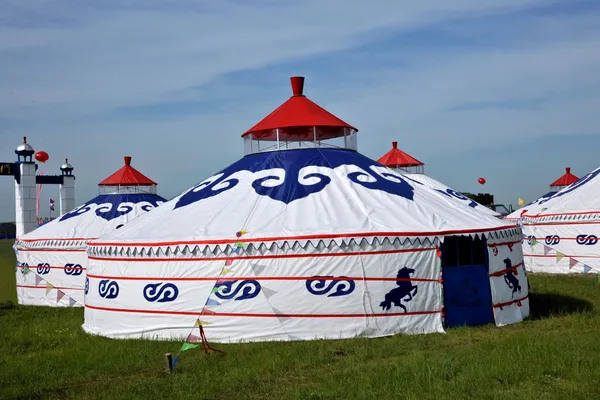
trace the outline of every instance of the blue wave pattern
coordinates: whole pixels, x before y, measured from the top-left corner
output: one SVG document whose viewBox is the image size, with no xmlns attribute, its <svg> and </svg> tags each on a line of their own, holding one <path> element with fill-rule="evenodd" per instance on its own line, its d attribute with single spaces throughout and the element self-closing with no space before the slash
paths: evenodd
<svg viewBox="0 0 600 400">
<path fill-rule="evenodd" d="M 377 172 L 376 168 L 384 168 L 382 165 L 352 150 L 340 149 L 301 149 L 251 154 L 246 156 L 190 190 L 179 198 L 174 208 L 176 209 L 220 194 L 235 187 L 239 184 L 239 179 L 231 177 L 242 170 L 254 173 L 271 170 L 273 174 L 252 180 L 252 186 L 256 193 L 287 204 L 321 191 L 332 182 L 332 178 L 321 173 L 313 172 L 304 174 L 302 170 L 306 167 L 322 167 L 332 169 L 345 165 L 359 167 L 362 171 L 350 172 L 346 178 L 351 182 L 371 190 L 378 190 L 413 201 L 414 189 L 404 178 L 397 175 L 385 172 Z M 303 183 L 306 179 L 310 179 L 310 183 Z M 334 175 L 336 180 L 340 178 Z"/>
<path fill-rule="evenodd" d="M 107 221 L 109 221 L 127 214 L 134 210 L 133 205 L 141 203 L 147 203 L 139 207 L 145 211 L 149 211 L 167 200 L 155 194 L 139 193 L 134 194 L 105 194 L 98 196 L 79 207 L 62 216 L 59 220 L 60 222 L 83 215 L 93 210 L 95 215 Z"/>
<path fill-rule="evenodd" d="M 355 282 L 352 280 L 329 280 L 326 278 L 334 278 L 331 276 L 316 276 L 312 278 L 322 278 L 320 279 L 312 279 L 306 280 L 306 288 L 308 292 L 314 295 L 323 295 L 327 294 L 327 297 L 336 297 L 348 295 L 355 290 Z M 334 289 L 336 290 L 332 293 L 329 293 Z M 340 278 L 345 278 L 345 276 L 341 276 Z"/>
<path fill-rule="evenodd" d="M 179 291 L 176 285 L 169 283 L 164 284 L 161 282 L 159 283 L 146 285 L 143 290 L 143 295 L 145 299 L 149 302 L 156 302 L 161 303 L 174 301 L 178 297 Z"/>
<path fill-rule="evenodd" d="M 64 265 L 64 273 L 67 275 L 78 276 L 82 274 L 83 270 L 82 265 L 78 264 L 69 263 Z"/>
<path fill-rule="evenodd" d="M 89 278 L 87 277 L 86 276 L 85 285 L 84 291 L 85 295 L 87 295 L 89 291 Z"/>
<path fill-rule="evenodd" d="M 119 293 L 119 286 L 116 281 L 106 280 L 101 280 L 99 283 L 98 290 L 99 294 L 102 298 L 111 299 L 118 297 Z"/>
<path fill-rule="evenodd" d="M 257 297 L 261 290 L 261 286 L 259 282 L 255 280 L 245 280 L 241 281 L 236 286 L 237 280 L 233 280 L 229 281 L 224 281 L 216 284 L 215 287 L 219 290 L 214 293 L 219 299 L 226 300 L 233 299 L 237 301 L 249 299 Z M 241 290 L 242 292 L 241 296 L 236 297 Z"/>
<path fill-rule="evenodd" d="M 40 275 L 45 275 L 49 273 L 50 271 L 50 267 L 48 263 L 39 263 L 37 267 L 37 273 Z"/>
</svg>

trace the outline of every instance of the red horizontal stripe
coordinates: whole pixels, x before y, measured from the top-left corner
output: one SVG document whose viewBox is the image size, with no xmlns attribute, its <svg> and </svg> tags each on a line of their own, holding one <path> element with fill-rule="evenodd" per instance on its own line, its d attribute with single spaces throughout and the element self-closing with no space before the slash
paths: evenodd
<svg viewBox="0 0 600 400">
<path fill-rule="evenodd" d="M 321 280 L 342 281 L 346 280 L 359 281 L 403 281 L 426 282 L 442 282 L 436 279 L 416 278 L 400 278 L 372 277 L 324 277 L 302 276 L 293 277 L 289 276 L 284 276 L 278 277 L 274 276 L 268 277 L 226 277 L 222 276 L 214 277 L 134 277 L 112 276 L 106 276 L 87 274 L 87 277 L 95 279 L 126 280 L 180 281 L 206 281 L 225 280 L 229 281 L 234 280 L 244 280 L 248 279 L 260 281 L 284 281 L 307 280 Z"/>
<path fill-rule="evenodd" d="M 528 298 L 528 296 L 525 296 L 525 297 L 518 299 L 513 300 L 508 302 L 501 303 L 497 303 L 492 306 L 495 308 L 502 308 L 506 306 L 511 305 L 515 303 L 520 303 Z"/>
<path fill-rule="evenodd" d="M 86 250 L 84 249 L 24 249 L 18 248 L 17 250 L 20 252 L 86 252 Z"/>
<path fill-rule="evenodd" d="M 46 289 L 46 286 L 37 286 L 19 285 L 15 285 L 18 287 L 22 288 L 41 289 Z M 82 288 L 77 288 L 63 287 L 53 286 L 52 289 L 71 290 L 76 290 L 80 291 L 81 290 L 85 290 Z"/>
<path fill-rule="evenodd" d="M 88 256 L 88 259 L 95 260 L 115 261 L 146 262 L 155 262 L 166 261 L 170 262 L 181 261 L 201 261 L 208 262 L 212 261 L 241 260 L 277 259 L 296 258 L 307 258 L 350 256 L 373 255 L 390 254 L 427 251 L 438 250 L 434 247 L 432 248 L 426 248 L 406 249 L 364 252 L 358 252 L 350 253 L 346 252 L 340 253 L 310 254 L 291 254 L 269 255 L 234 257 L 214 257 L 210 258 L 204 257 L 180 258 L 112 258 L 106 257 Z"/>
<path fill-rule="evenodd" d="M 522 262 L 518 264 L 517 264 L 510 268 L 508 268 L 494 272 L 495 273 L 490 273 L 489 276 L 501 276 L 505 274 L 507 272 L 517 268 L 525 264 Z"/>
<path fill-rule="evenodd" d="M 410 312 L 395 313 L 373 314 L 362 313 L 356 314 L 276 314 L 272 313 L 268 314 L 264 313 L 216 313 L 204 314 L 200 311 L 195 312 L 179 311 L 149 310 L 121 309 L 94 306 L 87 304 L 84 306 L 87 308 L 103 311 L 131 313 L 143 313 L 152 314 L 175 315 L 205 316 L 230 317 L 248 317 L 279 318 L 283 317 L 292 318 L 352 318 L 375 317 L 407 316 L 414 315 L 423 315 L 441 313 L 441 310 L 432 311 Z"/>
<path fill-rule="evenodd" d="M 551 216 L 562 216 L 581 215 L 585 215 L 600 214 L 600 211 L 585 211 L 583 212 L 579 212 L 557 213 L 551 213 L 547 214 L 543 213 L 539 213 L 534 215 L 530 215 L 526 214 L 522 217 L 535 218 L 539 218 Z"/>
<path fill-rule="evenodd" d="M 27 267 L 31 270 L 34 270 L 38 268 L 42 268 L 59 269 L 63 269 L 66 267 L 62 266 L 42 266 L 32 265 Z M 70 269 L 75 270 L 86 270 L 86 268 L 82 267 L 73 267 Z M 17 268 L 19 268 L 23 269 L 24 267 L 25 266 L 21 265 Z"/>
<path fill-rule="evenodd" d="M 101 242 L 97 243 L 93 242 L 87 243 L 91 246 L 121 246 L 125 247 L 134 246 L 144 246 L 148 247 L 157 246 L 182 245 L 209 244 L 232 244 L 235 242 L 243 242 L 247 243 L 258 242 L 266 242 L 287 241 L 329 239 L 343 238 L 387 236 L 444 236 L 458 234 L 479 233 L 513 229 L 518 227 L 517 224 L 512 226 L 508 226 L 467 230 L 453 230 L 433 232 L 372 232 L 333 234 L 305 235 L 298 236 L 280 237 L 246 238 L 205 240 L 191 241 L 158 242 L 150 243 L 133 243 L 111 242 Z"/>
<path fill-rule="evenodd" d="M 600 258 L 600 256 L 595 256 L 575 255 L 573 256 L 569 255 L 563 254 L 563 258 L 576 258 L 574 259 L 581 258 Z M 526 256 L 530 257 L 539 258 L 554 258 L 557 256 L 555 255 L 548 255 L 524 254 L 524 258 Z"/>
<path fill-rule="evenodd" d="M 500 246 L 504 246 L 513 245 L 521 243 L 521 240 L 515 240 L 517 241 L 506 242 L 502 242 L 498 243 L 488 244 L 488 247 L 492 248 L 495 247 Z"/>
</svg>

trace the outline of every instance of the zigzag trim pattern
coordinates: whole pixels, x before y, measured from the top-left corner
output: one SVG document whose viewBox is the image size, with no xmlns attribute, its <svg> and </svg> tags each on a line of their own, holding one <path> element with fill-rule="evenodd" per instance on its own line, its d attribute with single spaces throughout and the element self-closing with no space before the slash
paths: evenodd
<svg viewBox="0 0 600 400">
<path fill-rule="evenodd" d="M 600 221 L 600 213 L 595 212 L 593 213 L 569 214 L 557 214 L 545 216 L 544 215 L 532 216 L 524 216 L 521 221 L 526 224 L 531 223 L 556 222 L 591 222 Z"/>
<path fill-rule="evenodd" d="M 240 252 L 235 253 L 236 245 L 226 244 L 182 244 L 147 246 L 90 245 L 87 249 L 88 256 L 95 258 L 125 258 L 137 259 L 144 258 L 148 259 L 157 258 L 212 258 L 244 256 L 264 256 L 276 254 L 316 254 L 323 253 L 328 254 L 377 251 L 385 251 L 403 249 L 424 249 L 438 246 L 444 240 L 444 236 L 406 237 L 376 236 L 372 237 L 354 237 L 327 239 L 313 239 L 289 241 L 251 242 Z M 474 237 L 485 238 L 489 240 L 519 238 L 521 237 L 521 231 L 518 227 L 505 230 L 480 233 L 462 234 Z"/>
</svg>

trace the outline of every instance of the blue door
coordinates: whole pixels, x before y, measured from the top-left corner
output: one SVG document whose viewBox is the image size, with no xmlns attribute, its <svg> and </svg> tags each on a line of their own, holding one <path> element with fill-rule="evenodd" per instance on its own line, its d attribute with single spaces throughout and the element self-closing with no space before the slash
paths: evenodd
<svg viewBox="0 0 600 400">
<path fill-rule="evenodd" d="M 487 244 L 485 239 L 458 236 L 446 237 L 442 249 L 442 264 L 444 295 L 444 306 L 446 317 L 446 326 L 450 327 L 491 323 L 494 321 L 490 286 L 488 272 Z"/>
</svg>

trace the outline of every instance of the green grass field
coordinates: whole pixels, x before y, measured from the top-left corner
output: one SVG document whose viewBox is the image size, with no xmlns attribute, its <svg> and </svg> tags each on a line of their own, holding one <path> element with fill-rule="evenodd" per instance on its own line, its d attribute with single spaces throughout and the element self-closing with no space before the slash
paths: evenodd
<svg viewBox="0 0 600 400">
<path fill-rule="evenodd" d="M 204 354 L 199 348 L 182 353 L 180 364 L 172 375 L 163 372 L 163 354 L 179 350 L 180 342 L 121 341 L 89 336 L 82 331 L 83 310 L 17 306 L 5 303 L 0 309 L 0 398 L 55 399 L 74 398 L 97 399 L 161 399 L 165 398 L 226 399 L 499 399 L 599 399 L 600 394 L 600 291 L 595 276 L 530 276 L 532 319 L 522 323 L 501 328 L 490 326 L 453 329 L 443 334 L 335 341 L 230 345 L 214 345 L 226 351 L 226 355 Z M 14 256 L 10 247 L 13 242 L 0 242 L 0 301 L 15 300 L 14 275 Z"/>
</svg>

